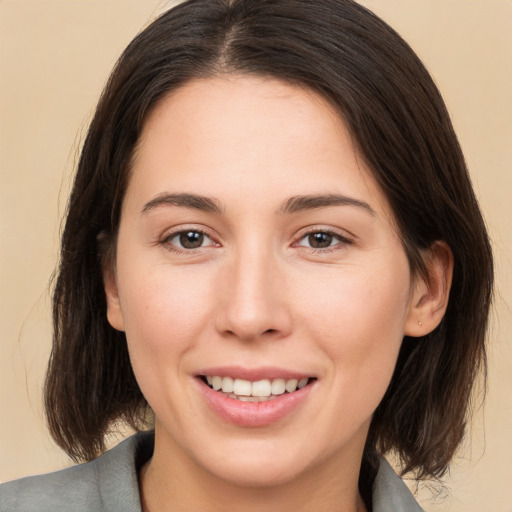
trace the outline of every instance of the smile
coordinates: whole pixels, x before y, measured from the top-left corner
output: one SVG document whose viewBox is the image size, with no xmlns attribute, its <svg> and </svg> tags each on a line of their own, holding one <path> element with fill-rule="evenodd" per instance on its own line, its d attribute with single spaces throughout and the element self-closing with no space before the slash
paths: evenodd
<svg viewBox="0 0 512 512">
<path fill-rule="evenodd" d="M 313 379 L 308 378 L 294 379 L 277 378 L 273 379 L 265 379 L 253 381 L 225 376 L 214 376 L 206 375 L 204 378 L 211 389 L 223 394 L 233 399 L 248 402 L 262 402 L 272 400 L 286 393 L 292 393 L 305 387 Z"/>
<path fill-rule="evenodd" d="M 269 426 L 279 422 L 301 410 L 306 404 L 311 402 L 308 397 L 313 396 L 318 388 L 318 378 L 307 374 L 290 371 L 286 369 L 270 367 L 248 368 L 230 366 L 206 369 L 196 374 L 199 392 L 212 412 L 223 421 L 241 427 L 259 428 Z"/>
</svg>

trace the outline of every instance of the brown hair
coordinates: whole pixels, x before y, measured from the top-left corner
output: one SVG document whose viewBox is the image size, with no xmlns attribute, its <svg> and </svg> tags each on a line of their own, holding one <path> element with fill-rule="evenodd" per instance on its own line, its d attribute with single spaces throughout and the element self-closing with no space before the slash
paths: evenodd
<svg viewBox="0 0 512 512">
<path fill-rule="evenodd" d="M 363 466 L 374 470 L 376 454 L 396 450 L 406 471 L 413 470 L 418 477 L 442 475 L 463 437 L 472 388 L 479 371 L 485 367 L 485 335 L 492 292 L 493 270 L 490 244 L 457 139 L 441 96 L 424 66 L 400 36 L 373 14 L 352 0 L 189 0 L 166 12 L 133 40 L 119 60 L 102 95 L 85 141 L 69 203 L 54 294 L 54 340 L 45 389 L 48 423 L 54 439 L 76 460 L 91 459 L 104 449 L 104 437 L 117 420 L 142 429 L 147 407 L 131 369 L 124 333 L 115 331 L 107 322 L 101 260 L 114 253 L 121 208 L 129 174 L 130 161 L 147 114 L 165 94 L 196 78 L 231 72 L 269 76 L 316 91 L 335 105 L 352 133 L 362 155 L 391 204 L 412 272 L 425 273 L 421 252 L 440 239 L 446 242 L 453 252 L 455 268 L 447 313 L 437 329 L 422 339 L 404 338 L 392 381 L 372 420 Z"/>
</svg>

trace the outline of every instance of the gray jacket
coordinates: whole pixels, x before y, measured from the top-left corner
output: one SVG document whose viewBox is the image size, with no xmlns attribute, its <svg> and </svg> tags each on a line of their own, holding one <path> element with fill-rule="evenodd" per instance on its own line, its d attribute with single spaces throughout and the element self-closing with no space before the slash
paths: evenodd
<svg viewBox="0 0 512 512">
<path fill-rule="evenodd" d="M 0 512 L 141 512 L 140 500 L 137 479 L 137 471 L 152 455 L 154 439 L 152 434 L 141 433 L 127 439 L 114 448 L 93 461 L 48 474 L 24 478 L 0 485 Z M 382 459 L 374 485 L 372 499 L 374 512 L 421 512 L 421 509 L 403 482 L 394 472 L 386 461 Z"/>
</svg>

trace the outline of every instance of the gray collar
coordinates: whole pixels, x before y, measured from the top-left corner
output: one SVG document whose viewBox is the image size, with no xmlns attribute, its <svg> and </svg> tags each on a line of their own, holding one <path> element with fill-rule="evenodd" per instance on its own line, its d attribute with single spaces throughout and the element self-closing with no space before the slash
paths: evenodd
<svg viewBox="0 0 512 512">
<path fill-rule="evenodd" d="M 383 458 L 381 458 L 378 472 L 373 486 L 372 499 L 372 504 L 373 512 L 422 512 L 422 510 L 405 484 L 402 480 L 394 471 L 388 462 Z M 152 435 L 144 434 L 141 433 L 131 438 L 138 443 L 133 443 L 133 447 L 127 450 L 130 454 L 129 458 L 132 467 L 138 468 L 151 456 L 154 440 Z M 132 463 L 135 458 L 135 465 Z"/>
<path fill-rule="evenodd" d="M 372 499 L 373 512 L 423 512 L 405 484 L 385 459 L 381 458 L 378 472 L 373 486 Z M 128 492 L 125 494 L 125 498 L 135 499 L 138 503 L 137 471 L 149 458 L 152 454 L 154 441 L 153 435 L 148 433 L 141 433 L 126 440 L 113 450 L 121 452 L 117 456 L 118 467 L 128 470 L 125 477 L 131 484 L 126 486 Z M 104 489 L 101 493 L 107 501 L 111 494 L 110 489 Z M 99 478 L 99 482 L 108 481 L 106 473 L 104 478 Z M 100 459 L 110 454 L 108 452 Z M 110 472 L 113 467 L 109 467 Z"/>
<path fill-rule="evenodd" d="M 71 503 L 74 512 L 141 512 L 137 473 L 139 468 L 152 456 L 154 444 L 153 433 L 137 433 L 93 461 L 56 472 L 17 480 L 0 486 L 0 512 L 24 512 L 36 510 L 40 512 L 68 512 Z M 373 486 L 372 499 L 373 512 L 422 512 L 420 508 L 405 485 L 385 460 L 381 459 L 379 469 Z"/>
<path fill-rule="evenodd" d="M 422 512 L 422 510 L 405 484 L 396 474 L 389 464 L 385 459 L 381 458 L 378 473 L 375 480 L 373 488 L 372 500 L 373 512 Z"/>
</svg>

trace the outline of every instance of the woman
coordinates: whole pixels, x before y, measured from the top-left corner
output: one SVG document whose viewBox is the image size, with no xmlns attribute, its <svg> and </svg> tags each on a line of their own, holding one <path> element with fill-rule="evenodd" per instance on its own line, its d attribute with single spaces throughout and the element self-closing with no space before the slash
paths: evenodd
<svg viewBox="0 0 512 512">
<path fill-rule="evenodd" d="M 76 460 L 92 460 L 104 451 L 104 437 L 118 420 L 153 432 L 134 436 L 92 462 L 58 473 L 6 484 L 0 494 L 0 510 L 58 510 L 73 504 L 73 510 L 421 510 L 381 456 L 395 449 L 405 470 L 420 478 L 442 476 L 461 440 L 473 381 L 485 364 L 484 340 L 492 286 L 492 258 L 486 232 L 446 109 L 430 77 L 409 47 L 386 25 L 355 2 L 335 0 L 201 1 L 187 2 L 164 14 L 131 43 L 118 63 L 103 94 L 84 145 L 69 206 L 54 297 L 54 345 L 46 385 L 47 414 L 54 439 Z"/>
</svg>

